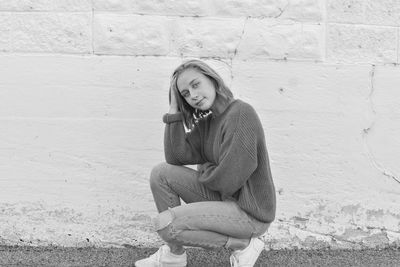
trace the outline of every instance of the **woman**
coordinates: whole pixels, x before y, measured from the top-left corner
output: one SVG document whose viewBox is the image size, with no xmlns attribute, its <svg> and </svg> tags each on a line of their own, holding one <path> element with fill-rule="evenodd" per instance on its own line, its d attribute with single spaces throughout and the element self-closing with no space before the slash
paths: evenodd
<svg viewBox="0 0 400 267">
<path fill-rule="evenodd" d="M 165 124 L 164 146 L 166 162 L 158 165 L 151 172 L 150 185 L 159 214 L 154 220 L 155 229 L 163 240 L 167 243 L 154 254 L 135 263 L 136 267 L 147 266 L 186 266 L 188 260 L 183 246 L 193 246 L 207 248 L 216 248 L 225 247 L 233 250 L 230 260 L 232 266 L 253 266 L 265 246 L 260 236 L 265 233 L 275 216 L 276 205 L 274 184 L 272 178 L 262 125 L 254 109 L 243 101 L 234 99 L 232 93 L 217 73 L 202 61 L 190 60 L 180 65 L 174 72 L 172 76 L 169 96 L 170 100 L 169 112 L 162 117 Z M 198 171 L 185 166 L 198 164 Z M 181 198 L 188 205 L 180 205 Z"/>
</svg>

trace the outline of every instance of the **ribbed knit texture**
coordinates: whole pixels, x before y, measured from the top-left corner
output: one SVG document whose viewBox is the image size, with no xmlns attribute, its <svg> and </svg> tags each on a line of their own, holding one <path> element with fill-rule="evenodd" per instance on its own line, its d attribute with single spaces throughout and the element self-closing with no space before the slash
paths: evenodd
<svg viewBox="0 0 400 267">
<path fill-rule="evenodd" d="M 222 199 L 236 201 L 241 208 L 249 214 L 261 221 L 269 223 L 275 219 L 276 201 L 275 191 L 270 168 L 264 133 L 261 123 L 254 109 L 248 104 L 240 100 L 235 100 L 219 116 L 209 116 L 201 120 L 189 134 L 185 132 L 180 114 L 165 114 L 163 120 L 166 124 L 164 140 L 165 156 L 167 163 L 176 165 L 201 164 L 198 180 L 211 190 L 220 192 Z"/>
</svg>

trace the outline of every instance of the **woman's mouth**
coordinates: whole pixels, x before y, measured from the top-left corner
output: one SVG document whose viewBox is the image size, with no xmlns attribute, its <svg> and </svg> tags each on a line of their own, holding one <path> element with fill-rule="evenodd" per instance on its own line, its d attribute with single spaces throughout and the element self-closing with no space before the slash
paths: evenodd
<svg viewBox="0 0 400 267">
<path fill-rule="evenodd" d="M 201 106 L 204 99 L 204 98 L 200 100 L 201 101 L 196 102 L 196 106 Z"/>
</svg>

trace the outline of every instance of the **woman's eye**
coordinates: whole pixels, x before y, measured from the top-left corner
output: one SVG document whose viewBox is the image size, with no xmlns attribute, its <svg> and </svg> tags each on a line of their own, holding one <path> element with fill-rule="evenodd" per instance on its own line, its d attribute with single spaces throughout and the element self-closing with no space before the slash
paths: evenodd
<svg viewBox="0 0 400 267">
<path fill-rule="evenodd" d="M 196 82 L 198 83 L 193 84 L 193 86 L 191 87 L 196 88 L 198 87 L 200 82 Z"/>
</svg>

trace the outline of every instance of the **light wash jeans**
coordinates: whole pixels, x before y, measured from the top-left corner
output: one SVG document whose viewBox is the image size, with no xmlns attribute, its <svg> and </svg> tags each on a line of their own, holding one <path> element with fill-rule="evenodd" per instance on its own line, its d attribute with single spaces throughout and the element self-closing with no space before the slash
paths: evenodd
<svg viewBox="0 0 400 267">
<path fill-rule="evenodd" d="M 159 214 L 153 221 L 155 226 L 156 232 L 162 230 L 163 234 L 159 233 L 163 240 L 171 244 L 200 247 L 208 249 L 223 247 L 229 248 L 234 239 L 249 239 L 252 237 L 263 235 L 269 227 L 268 223 L 261 222 L 246 213 L 234 201 L 222 201 L 219 192 L 211 190 L 199 183 L 197 179 L 198 175 L 197 171 L 185 166 L 181 166 L 171 165 L 167 163 L 161 163 L 153 168 L 150 179 L 151 188 L 153 195 Z M 180 198 L 187 204 L 181 205 Z"/>
</svg>

